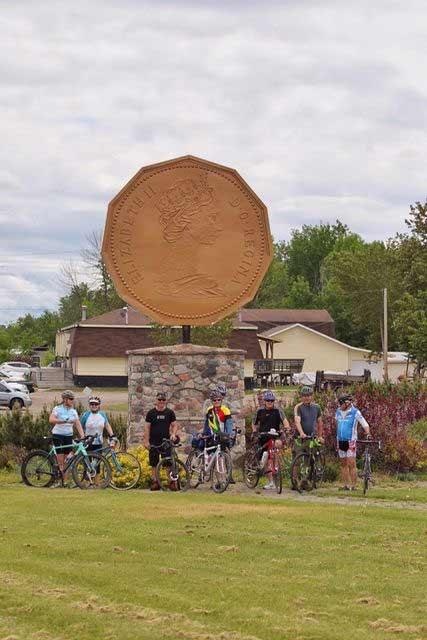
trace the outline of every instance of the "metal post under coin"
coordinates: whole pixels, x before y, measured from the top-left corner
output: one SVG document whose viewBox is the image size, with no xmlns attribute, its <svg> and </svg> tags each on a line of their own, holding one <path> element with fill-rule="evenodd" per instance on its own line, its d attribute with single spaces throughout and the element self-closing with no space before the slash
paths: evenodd
<svg viewBox="0 0 427 640">
<path fill-rule="evenodd" d="M 190 325 L 182 325 L 182 343 L 185 344 L 189 344 L 191 341 L 191 329 Z"/>
</svg>

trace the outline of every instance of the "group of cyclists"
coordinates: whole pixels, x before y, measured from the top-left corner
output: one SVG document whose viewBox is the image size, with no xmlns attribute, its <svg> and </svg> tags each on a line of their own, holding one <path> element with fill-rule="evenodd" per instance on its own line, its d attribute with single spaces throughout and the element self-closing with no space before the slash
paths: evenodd
<svg viewBox="0 0 427 640">
<path fill-rule="evenodd" d="M 89 450 L 94 451 L 102 449 L 104 434 L 108 435 L 110 447 L 115 448 L 117 439 L 105 413 L 101 409 L 101 400 L 97 395 L 89 398 L 89 410 L 85 411 L 80 418 L 74 407 L 74 392 L 66 390 L 62 394 L 62 404 L 54 406 L 49 419 L 54 445 L 60 448 L 57 455 L 59 469 L 63 470 L 66 457 L 73 451 L 73 436 L 75 430 L 80 438 L 92 436 Z M 338 399 L 338 406 L 335 414 L 337 450 L 341 468 L 342 490 L 349 491 L 356 489 L 357 472 L 356 467 L 356 447 L 358 424 L 369 438 L 370 434 L 369 425 L 353 402 L 351 394 L 342 394 Z M 170 447 L 167 442 L 177 444 L 180 439 L 180 430 L 174 411 L 167 406 L 167 398 L 165 392 L 158 392 L 155 406 L 146 413 L 143 444 L 149 451 L 149 464 L 152 470 L 151 491 L 160 490 L 155 471 L 161 457 L 170 457 Z M 193 437 L 192 444 L 196 446 L 208 438 L 223 438 L 227 449 L 232 448 L 237 440 L 231 409 L 227 401 L 227 390 L 224 384 L 218 384 L 203 405 L 203 428 Z M 272 390 L 264 390 L 258 396 L 258 407 L 252 423 L 252 432 L 258 443 L 258 450 L 262 456 L 263 445 L 272 440 L 276 449 L 282 449 L 291 432 L 291 427 L 282 410 L 276 406 L 276 398 Z M 313 388 L 305 385 L 300 392 L 300 401 L 294 406 L 295 440 L 293 455 L 298 447 L 304 446 L 304 440 L 314 438 L 323 443 L 323 424 L 321 408 L 314 400 Z M 268 490 L 274 488 L 271 474 L 267 474 L 268 481 L 264 488 Z M 235 483 L 231 476 L 230 483 Z"/>
</svg>

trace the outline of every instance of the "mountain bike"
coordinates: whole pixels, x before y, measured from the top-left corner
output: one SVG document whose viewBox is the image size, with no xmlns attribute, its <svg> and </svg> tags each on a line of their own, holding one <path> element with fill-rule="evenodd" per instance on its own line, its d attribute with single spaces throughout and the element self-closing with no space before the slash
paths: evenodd
<svg viewBox="0 0 427 640">
<path fill-rule="evenodd" d="M 74 450 L 65 460 L 65 464 L 63 472 L 58 466 L 57 453 L 69 445 L 57 446 L 53 445 L 53 436 L 43 438 L 48 443 L 52 443 L 48 451 L 42 449 L 30 451 L 23 461 L 21 467 L 21 477 L 26 485 L 34 487 L 51 487 L 56 481 L 63 487 L 67 470 L 71 471 L 73 480 L 80 489 L 93 488 L 105 488 L 109 486 L 111 479 L 111 468 L 104 456 L 95 452 L 88 452 L 87 448 L 93 442 L 94 436 L 88 436 L 82 439 L 75 439 L 72 445 Z"/>
<path fill-rule="evenodd" d="M 189 472 L 186 466 L 178 457 L 176 449 L 182 445 L 180 443 L 176 443 L 169 439 L 163 439 L 162 444 L 158 446 L 152 444 L 151 447 L 158 449 L 163 454 L 156 467 L 155 471 L 156 479 L 160 487 L 164 491 L 170 490 L 173 491 L 184 491 L 189 488 L 190 482 Z"/>
<path fill-rule="evenodd" d="M 325 466 L 325 458 L 321 443 L 316 436 L 308 436 L 304 439 L 300 439 L 299 445 L 302 447 L 307 444 L 307 448 L 296 455 L 292 463 L 291 470 L 291 479 L 292 487 L 301 493 L 303 490 L 310 491 L 318 487 L 322 483 Z"/>
<path fill-rule="evenodd" d="M 232 462 L 231 457 L 227 449 L 230 447 L 230 436 L 222 433 L 217 435 L 212 435 L 200 436 L 200 439 L 203 443 L 203 450 L 193 448 L 187 458 L 185 465 L 189 474 L 189 486 L 195 488 L 203 483 L 210 482 L 212 490 L 216 493 L 221 493 L 225 491 L 230 483 L 232 472 Z"/>
<path fill-rule="evenodd" d="M 106 447 L 102 447 L 99 451 L 107 460 L 111 468 L 111 477 L 110 486 L 115 489 L 125 491 L 133 488 L 138 484 L 142 472 L 140 463 L 136 456 L 128 452 L 116 450 L 116 448 L 110 445 Z"/>
<path fill-rule="evenodd" d="M 250 488 L 255 488 L 258 484 L 260 478 L 264 475 L 271 475 L 277 494 L 282 493 L 283 471 L 282 457 L 279 449 L 275 447 L 275 440 L 280 436 L 276 431 L 263 445 L 259 445 L 259 439 L 261 436 L 270 435 L 270 432 L 266 433 L 254 434 L 254 444 L 245 454 L 243 462 L 243 475 L 245 484 Z"/>
<path fill-rule="evenodd" d="M 379 452 L 381 449 L 381 442 L 368 439 L 364 439 L 362 440 L 357 440 L 355 444 L 363 444 L 365 447 L 363 456 L 364 460 L 363 469 L 361 475 L 363 479 L 363 493 L 365 496 L 369 488 L 369 484 L 375 484 L 372 477 L 371 460 L 371 451 L 370 449 L 371 445 L 378 445 Z"/>
</svg>

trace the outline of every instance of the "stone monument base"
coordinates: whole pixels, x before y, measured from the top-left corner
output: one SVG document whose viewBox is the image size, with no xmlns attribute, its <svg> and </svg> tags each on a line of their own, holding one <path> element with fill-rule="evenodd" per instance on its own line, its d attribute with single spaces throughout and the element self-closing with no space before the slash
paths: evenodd
<svg viewBox="0 0 427 640">
<path fill-rule="evenodd" d="M 128 444 L 142 444 L 146 413 L 156 404 L 156 395 L 160 390 L 166 393 L 169 407 L 174 410 L 183 433 L 191 434 L 201 429 L 203 425 L 203 405 L 210 393 L 220 382 L 226 385 L 227 391 L 226 401 L 232 412 L 235 426 L 244 433 L 244 418 L 242 414 L 244 394 L 244 363 L 245 351 L 188 344 L 177 345 L 128 351 L 128 379 L 129 391 Z M 235 447 L 237 453 L 241 447 Z M 239 439 L 241 445 L 242 435 Z"/>
</svg>

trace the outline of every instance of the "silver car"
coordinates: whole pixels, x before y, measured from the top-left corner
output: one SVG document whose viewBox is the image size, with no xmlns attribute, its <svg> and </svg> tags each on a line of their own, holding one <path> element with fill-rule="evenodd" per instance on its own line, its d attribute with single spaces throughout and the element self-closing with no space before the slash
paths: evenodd
<svg viewBox="0 0 427 640">
<path fill-rule="evenodd" d="M 0 381 L 0 406 L 6 406 L 12 409 L 20 409 L 25 406 L 26 408 L 32 405 L 32 401 L 28 392 L 19 391 L 15 389 L 8 383 L 4 381 Z"/>
</svg>

